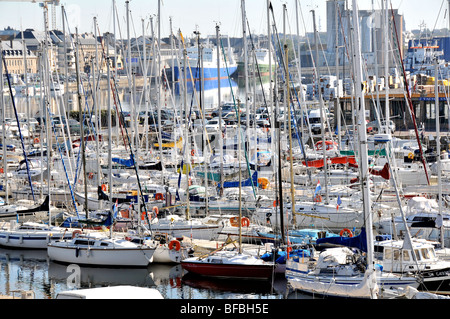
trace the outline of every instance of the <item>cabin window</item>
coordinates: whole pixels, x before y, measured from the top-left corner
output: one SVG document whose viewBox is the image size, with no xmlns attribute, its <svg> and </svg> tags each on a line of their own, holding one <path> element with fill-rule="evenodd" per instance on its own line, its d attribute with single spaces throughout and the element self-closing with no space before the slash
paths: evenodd
<svg viewBox="0 0 450 319">
<path fill-rule="evenodd" d="M 419 250 L 414 250 L 415 255 L 417 260 L 421 260 L 421 256 Z"/>
<path fill-rule="evenodd" d="M 94 241 L 82 240 L 77 240 L 73 243 L 76 245 L 92 245 L 90 246 L 94 245 L 95 242 Z"/>
<path fill-rule="evenodd" d="M 431 258 L 428 252 L 428 249 L 426 248 L 422 248 L 421 251 L 422 257 L 425 259 L 429 259 Z"/>
<path fill-rule="evenodd" d="M 109 246 L 109 244 L 107 243 L 102 242 L 100 245 L 101 246 Z"/>
<path fill-rule="evenodd" d="M 384 251 L 384 259 L 391 259 L 392 255 L 392 250 L 389 248 L 385 248 Z"/>
<path fill-rule="evenodd" d="M 400 250 L 396 249 L 394 249 L 394 260 L 400 260 Z"/>
<path fill-rule="evenodd" d="M 433 248 L 429 248 L 428 251 L 430 255 L 431 260 L 432 259 L 435 259 L 436 257 L 435 250 Z"/>
<path fill-rule="evenodd" d="M 403 250 L 403 261 L 410 261 L 410 255 L 408 250 Z"/>
</svg>

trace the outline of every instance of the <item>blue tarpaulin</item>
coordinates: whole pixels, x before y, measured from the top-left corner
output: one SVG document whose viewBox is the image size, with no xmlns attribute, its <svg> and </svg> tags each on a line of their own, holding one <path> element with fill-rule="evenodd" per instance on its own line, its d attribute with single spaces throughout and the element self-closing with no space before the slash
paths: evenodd
<svg viewBox="0 0 450 319">
<path fill-rule="evenodd" d="M 317 245 L 324 244 L 333 244 L 342 246 L 358 248 L 362 251 L 367 252 L 367 237 L 366 232 L 364 227 L 361 228 L 361 232 L 358 236 L 352 237 L 340 237 L 342 236 L 334 237 L 328 237 L 317 239 L 316 243 Z"/>
<path fill-rule="evenodd" d="M 113 162 L 130 167 L 134 166 L 134 160 L 132 156 L 130 156 L 130 159 L 113 158 L 112 159 Z"/>
</svg>

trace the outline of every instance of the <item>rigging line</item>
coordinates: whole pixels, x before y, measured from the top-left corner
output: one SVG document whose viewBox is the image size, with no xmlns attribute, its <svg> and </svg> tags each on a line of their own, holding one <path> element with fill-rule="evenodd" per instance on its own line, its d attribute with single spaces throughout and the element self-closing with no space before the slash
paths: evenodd
<svg viewBox="0 0 450 319">
<path fill-rule="evenodd" d="M 259 82 L 261 86 L 261 91 L 263 96 L 264 104 L 266 107 L 266 109 L 268 109 L 267 102 L 263 85 L 263 83 L 260 71 L 259 64 L 257 60 L 256 53 L 255 49 L 256 50 L 253 39 L 252 34 L 250 30 L 250 26 L 247 18 L 246 18 L 249 35 L 254 55 L 254 59 L 257 70 L 257 71 Z M 270 117 L 268 117 L 269 124 L 271 125 Z M 272 70 L 269 70 L 269 72 L 272 72 Z"/>
<path fill-rule="evenodd" d="M 223 44 L 222 39 L 220 39 L 220 43 L 225 64 L 227 75 L 228 80 L 230 88 L 231 94 L 233 100 L 233 104 L 238 121 L 240 121 L 241 116 L 240 115 L 240 110 L 237 109 L 236 105 L 236 101 L 232 85 L 231 84 L 231 77 L 229 73 L 228 64 Z M 256 199 L 256 192 L 255 187 L 252 176 L 246 147 L 246 144 L 242 135 L 242 132 L 239 132 L 239 137 L 243 143 L 244 145 L 244 153 L 247 166 L 247 170 L 249 174 L 252 187 L 253 194 L 255 199 Z M 242 181 L 239 181 L 240 185 L 242 184 Z M 250 107 L 247 104 L 246 107 Z M 221 187 L 224 184 L 222 183 Z M 238 151 L 241 152 L 241 150 Z"/>
<path fill-rule="evenodd" d="M 125 148 L 126 151 L 128 149 L 127 145 L 124 132 L 123 133 L 124 122 L 123 113 L 119 111 L 117 104 L 118 100 L 120 104 L 119 94 L 114 76 L 109 84 L 111 91 L 113 95 L 114 104 L 116 108 L 116 121 L 118 121 L 121 131 L 124 144 Z M 105 47 L 103 42 L 101 42 L 101 50 L 102 56 L 105 61 L 107 61 Z M 110 106 L 108 105 L 108 107 L 112 107 Z"/>
<path fill-rule="evenodd" d="M 18 117 L 14 96 L 12 92 L 12 88 L 11 84 L 10 75 L 8 71 L 5 57 L 2 53 L 2 58 L 4 66 L 8 84 L 11 100 L 13 107 L 18 127 L 19 133 L 20 138 L 26 166 L 29 184 L 31 189 L 33 200 L 34 202 L 35 200 L 35 196 L 30 174 L 30 170 L 28 160 L 22 135 L 20 122 Z M 3 147 L 7 148 L 6 147 L 6 141 L 3 141 Z M 3 110 L 4 113 L 5 111 L 5 106 Z M 6 168 L 5 166 L 5 170 L 6 172 Z M 3 92 L 0 93 L 3 94 Z"/>
<path fill-rule="evenodd" d="M 289 71 L 289 73 L 285 75 L 286 69 L 288 69 L 285 62 L 284 53 L 281 46 L 281 41 L 279 38 L 275 22 L 273 26 L 275 30 L 275 32 L 274 33 L 278 41 L 277 41 L 280 54 L 278 55 L 277 56 L 280 62 L 278 64 L 282 76 L 284 75 L 284 80 L 286 84 L 286 78 L 293 80 L 293 78 L 290 73 Z M 303 148 L 304 150 L 303 145 L 298 129 L 299 129 L 298 120 L 295 115 L 295 105 L 296 104 L 292 103 L 293 107 L 294 110 L 291 110 L 291 114 L 289 114 L 289 120 L 292 121 L 292 117 L 294 120 L 296 137 L 300 145 L 302 145 L 302 150 Z M 296 90 L 294 87 L 294 91 L 298 102 L 300 104 L 298 97 L 298 95 Z M 293 101 L 293 96 L 289 98 Z M 288 101 L 289 104 L 292 101 Z M 291 88 L 287 88 L 288 90 Z M 276 45 L 273 46 L 276 47 Z"/>
<path fill-rule="evenodd" d="M 145 198 L 142 191 L 142 188 L 138 172 L 138 166 L 135 159 L 134 153 L 132 147 L 129 148 L 130 152 L 130 158 L 133 160 L 134 168 L 136 174 L 137 182 L 139 189 L 139 195 L 141 196 L 142 204 L 144 207 L 144 211 L 147 212 L 147 208 Z M 114 77 L 111 77 L 113 83 L 109 83 L 112 88 L 113 96 L 115 97 L 114 100 L 118 114 L 120 114 L 120 119 L 124 124 L 123 112 L 118 95 L 116 96 L 115 92 L 117 91 L 117 85 Z M 130 137 L 129 137 L 127 129 L 124 125 L 120 126 L 125 129 L 125 134 L 129 145 L 131 145 Z M 148 214 L 144 214 L 147 222 L 149 226 L 151 232 L 151 225 L 148 216 Z M 105 54 L 105 61 L 106 59 L 106 55 L 103 44 L 102 42 L 102 52 L 104 56 Z M 120 108 L 120 113 L 119 113 L 117 108 L 116 97 Z M 124 143 L 126 142 L 125 139 L 125 135 L 124 137 Z"/>
<path fill-rule="evenodd" d="M 413 106 L 411 97 L 409 89 L 409 85 L 407 80 L 401 52 L 399 47 L 398 53 L 401 63 L 406 92 L 408 97 L 408 102 L 409 106 L 412 116 L 411 116 L 414 126 L 414 128 L 421 156 L 422 162 L 426 176 L 428 184 L 430 184 L 430 181 L 427 169 L 425 157 L 423 155 L 423 150 L 419 135 L 418 133 L 416 119 Z M 395 21 L 394 12 L 392 8 L 392 2 L 391 4 L 391 8 L 392 20 L 394 25 L 395 35 L 396 35 L 397 45 L 399 45 L 399 41 L 398 34 Z"/>
<path fill-rule="evenodd" d="M 309 134 L 313 145 L 315 144 L 314 137 L 311 130 L 311 126 L 309 120 L 309 118 L 310 117 L 306 116 L 306 123 L 308 128 L 308 132 Z M 303 27 L 306 32 L 306 27 L 305 20 L 303 14 L 303 12 L 301 6 L 299 6 L 299 9 L 303 24 Z M 308 37 L 306 37 L 307 42 L 309 51 L 312 53 L 311 43 L 310 42 Z M 312 63 L 312 67 L 315 68 L 315 63 L 314 59 L 311 59 Z M 272 6 L 270 8 L 272 12 L 273 19 L 275 22 L 275 19 Z M 316 153 L 316 151 L 317 150 L 313 149 L 314 153 Z M 315 77 L 315 75 L 313 72 L 313 76 Z M 296 93 L 297 98 L 298 100 L 298 97 Z M 271 36 L 274 37 L 274 35 Z M 317 79 L 316 79 L 317 81 L 319 80 Z M 307 114 L 307 109 L 306 112 Z"/>
</svg>

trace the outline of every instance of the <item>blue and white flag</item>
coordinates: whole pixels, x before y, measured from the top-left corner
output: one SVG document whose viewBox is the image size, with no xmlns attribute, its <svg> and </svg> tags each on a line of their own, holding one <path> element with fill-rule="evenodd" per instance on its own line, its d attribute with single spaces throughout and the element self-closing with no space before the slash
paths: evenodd
<svg viewBox="0 0 450 319">
<path fill-rule="evenodd" d="M 319 180 L 316 187 L 314 195 L 315 198 L 316 196 L 321 189 L 320 180 Z"/>
</svg>

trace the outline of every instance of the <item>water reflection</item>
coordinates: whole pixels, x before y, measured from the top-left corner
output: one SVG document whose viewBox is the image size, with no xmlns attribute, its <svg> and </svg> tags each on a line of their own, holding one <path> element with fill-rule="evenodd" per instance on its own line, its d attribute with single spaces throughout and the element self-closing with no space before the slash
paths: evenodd
<svg viewBox="0 0 450 319">
<path fill-rule="evenodd" d="M 77 287 L 69 278 L 73 271 L 68 266 L 50 261 L 45 250 L 17 250 L 0 248 L 0 295 L 13 295 L 14 290 L 33 290 L 36 299 L 46 299 L 55 298 L 59 292 L 77 288 L 88 288 L 117 285 L 129 285 L 156 288 L 167 299 L 230 299 L 234 298 L 269 299 L 281 299 L 286 297 L 286 280 L 282 278 L 275 278 L 273 282 L 269 281 L 240 281 L 220 279 L 210 279 L 192 275 L 182 269 L 181 265 L 165 264 L 152 264 L 145 268 L 112 268 L 79 266 L 79 282 Z"/>
</svg>

